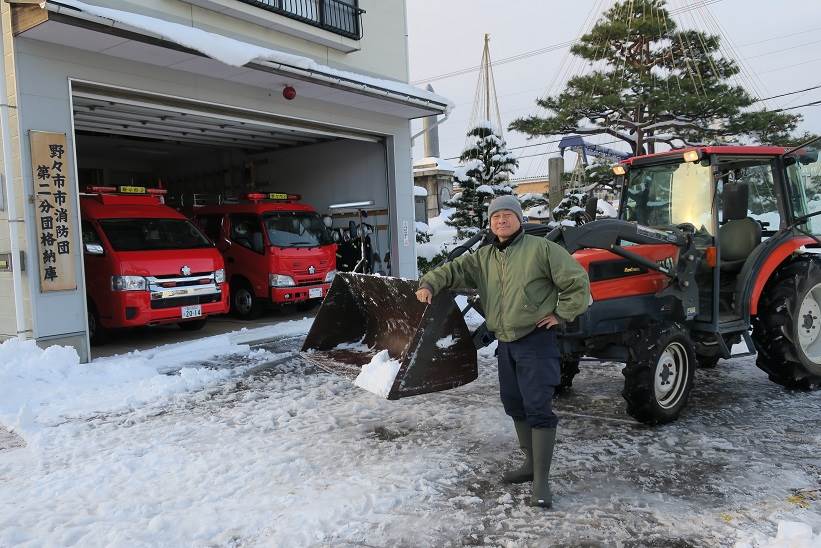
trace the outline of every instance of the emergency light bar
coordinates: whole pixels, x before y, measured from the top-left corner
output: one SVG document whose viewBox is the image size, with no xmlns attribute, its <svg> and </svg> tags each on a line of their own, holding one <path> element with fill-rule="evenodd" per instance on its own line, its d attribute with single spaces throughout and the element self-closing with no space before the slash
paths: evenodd
<svg viewBox="0 0 821 548">
<path fill-rule="evenodd" d="M 93 186 L 87 187 L 87 192 L 105 194 L 112 194 L 116 193 L 121 194 L 136 194 L 163 195 L 167 194 L 167 189 L 155 189 L 138 186 L 124 186 L 113 187 L 105 186 Z"/>
<path fill-rule="evenodd" d="M 250 201 L 270 200 L 275 201 L 298 201 L 301 199 L 301 195 L 297 194 L 277 193 L 249 193 L 244 196 L 244 198 Z"/>
</svg>

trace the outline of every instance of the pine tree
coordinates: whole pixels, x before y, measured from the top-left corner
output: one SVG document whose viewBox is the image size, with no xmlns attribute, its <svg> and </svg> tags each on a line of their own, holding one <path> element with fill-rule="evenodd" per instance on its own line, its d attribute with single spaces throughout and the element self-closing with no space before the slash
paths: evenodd
<svg viewBox="0 0 821 548">
<path fill-rule="evenodd" d="M 555 222 L 566 225 L 575 225 L 582 224 L 588 220 L 585 217 L 585 206 L 586 202 L 589 198 L 587 194 L 581 193 L 568 193 L 552 211 Z"/>
<path fill-rule="evenodd" d="M 476 231 L 487 227 L 487 205 L 495 196 L 512 194 L 509 178 L 518 166 L 517 160 L 507 149 L 506 143 L 489 122 L 483 121 L 467 133 L 468 143 L 460 158 L 461 165 L 456 171 L 454 177 L 461 190 L 445 205 L 456 209 L 447 224 L 457 228 L 457 239 L 466 239 L 472 236 Z"/>
<path fill-rule="evenodd" d="M 537 104 L 552 113 L 544 118 L 532 116 L 514 121 L 509 127 L 536 137 L 571 133 L 583 135 L 607 134 L 628 143 L 634 155 L 654 151 L 656 143 L 664 143 L 672 147 L 696 143 L 719 142 L 728 138 L 747 137 L 762 143 L 777 143 L 788 138 L 800 120 L 799 116 L 763 110 L 743 112 L 757 102 L 748 92 L 729 80 L 741 71 L 736 63 L 720 55 L 720 37 L 693 30 L 679 30 L 667 9 L 665 0 L 624 0 L 613 5 L 593 27 L 572 46 L 571 52 L 589 62 L 593 68 L 591 72 L 571 78 L 561 94 L 536 100 Z"/>
</svg>

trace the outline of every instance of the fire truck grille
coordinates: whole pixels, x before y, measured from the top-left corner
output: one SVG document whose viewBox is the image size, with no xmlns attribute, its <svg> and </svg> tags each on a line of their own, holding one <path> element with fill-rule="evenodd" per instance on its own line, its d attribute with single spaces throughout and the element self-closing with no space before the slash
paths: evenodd
<svg viewBox="0 0 821 548">
<path fill-rule="evenodd" d="M 300 281 L 295 285 L 300 286 L 313 286 L 315 285 L 324 283 L 324 278 L 320 277 L 316 278 Z"/>
<path fill-rule="evenodd" d="M 212 295 L 189 296 L 174 298 L 152 300 L 151 305 L 151 309 L 165 309 L 177 307 L 211 303 L 220 301 L 221 296 L 220 294 L 210 294 Z"/>
<path fill-rule="evenodd" d="M 207 279 L 210 283 L 213 278 L 213 272 L 204 272 L 202 273 L 196 273 L 186 277 L 181 277 L 178 275 L 161 275 L 152 277 L 155 283 L 161 286 L 164 280 L 174 281 L 172 287 L 184 287 L 202 285 L 200 282 Z"/>
</svg>

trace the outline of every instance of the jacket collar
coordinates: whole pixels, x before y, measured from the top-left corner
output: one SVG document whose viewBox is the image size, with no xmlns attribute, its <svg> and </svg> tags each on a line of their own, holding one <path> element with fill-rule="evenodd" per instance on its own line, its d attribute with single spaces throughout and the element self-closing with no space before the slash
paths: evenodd
<svg viewBox="0 0 821 548">
<path fill-rule="evenodd" d="M 502 251 L 509 247 L 517 242 L 522 239 L 524 233 L 523 228 L 521 225 L 517 232 L 516 232 L 508 239 L 504 242 L 500 242 L 497 236 L 494 235 L 493 239 L 492 244 L 497 250 Z"/>
</svg>

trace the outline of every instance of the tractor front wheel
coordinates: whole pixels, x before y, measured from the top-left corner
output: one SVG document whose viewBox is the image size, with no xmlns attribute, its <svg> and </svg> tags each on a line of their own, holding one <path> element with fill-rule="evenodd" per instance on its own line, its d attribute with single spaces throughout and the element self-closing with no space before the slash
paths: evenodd
<svg viewBox="0 0 821 548">
<path fill-rule="evenodd" d="M 821 387 L 821 261 L 814 259 L 800 259 L 784 267 L 770 285 L 763 292 L 758 315 L 753 322 L 753 337 L 758 355 L 756 365 L 768 374 L 771 381 L 790 389 L 812 390 Z"/>
<path fill-rule="evenodd" d="M 696 360 L 694 345 L 683 328 L 677 324 L 670 324 L 653 329 L 643 330 L 637 337 L 632 350 L 632 355 L 623 371 L 625 382 L 622 394 L 627 403 L 627 412 L 637 420 L 647 424 L 661 424 L 670 422 L 676 419 L 686 405 L 693 383 Z"/>
</svg>

